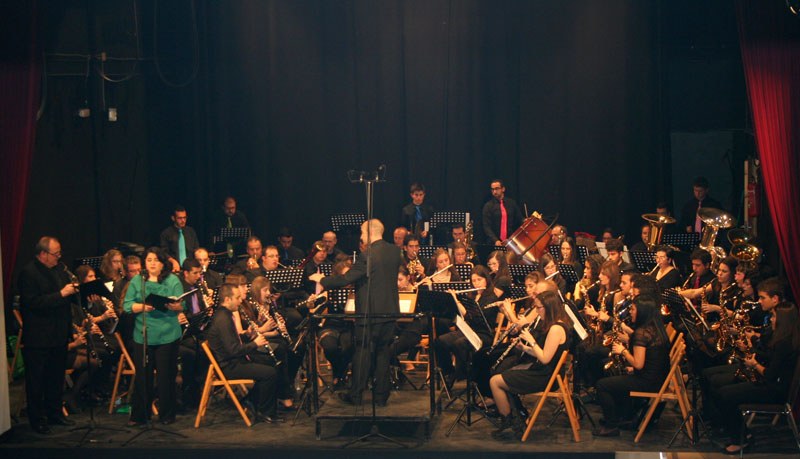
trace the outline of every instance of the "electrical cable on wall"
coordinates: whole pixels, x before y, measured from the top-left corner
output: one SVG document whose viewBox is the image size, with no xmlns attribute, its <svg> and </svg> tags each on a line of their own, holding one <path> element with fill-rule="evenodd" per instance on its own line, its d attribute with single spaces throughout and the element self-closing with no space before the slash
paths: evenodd
<svg viewBox="0 0 800 459">
<path fill-rule="evenodd" d="M 158 13 L 158 1 L 156 0 L 154 4 L 153 35 L 153 48 L 155 68 L 159 77 L 164 84 L 171 87 L 178 88 L 187 86 L 193 82 L 197 75 L 199 68 L 199 42 L 197 26 L 196 11 L 194 0 L 190 0 L 191 16 L 194 38 L 193 42 L 194 54 L 194 59 L 192 73 L 186 81 L 179 83 L 170 82 L 163 73 L 159 62 L 158 51 L 158 25 L 157 21 Z"/>
</svg>

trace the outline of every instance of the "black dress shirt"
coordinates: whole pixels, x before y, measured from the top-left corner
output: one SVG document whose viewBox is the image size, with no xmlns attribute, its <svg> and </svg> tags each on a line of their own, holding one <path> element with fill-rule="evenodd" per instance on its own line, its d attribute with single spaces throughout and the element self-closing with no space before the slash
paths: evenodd
<svg viewBox="0 0 800 459">
<path fill-rule="evenodd" d="M 494 198 L 484 204 L 482 212 L 483 220 L 483 228 L 486 238 L 486 244 L 493 244 L 500 239 L 500 229 L 502 218 L 502 214 L 499 200 Z M 517 203 L 512 199 L 507 196 L 503 198 L 503 204 L 506 210 L 507 216 L 507 237 L 510 237 L 513 233 L 522 224 L 522 213 Z"/>
<path fill-rule="evenodd" d="M 278 249 L 281 263 L 286 265 L 290 260 L 305 259 L 305 252 L 301 249 L 297 247 L 292 245 L 287 249 L 282 248 L 284 247 L 278 246 Z"/>
<path fill-rule="evenodd" d="M 237 332 L 233 320 L 232 312 L 224 307 L 220 307 L 215 311 L 210 324 L 205 333 L 206 338 L 214 356 L 217 361 L 223 369 L 226 367 L 235 363 L 242 363 L 247 361 L 246 353 L 256 350 L 257 346 L 253 340 L 243 344 Z"/>
<path fill-rule="evenodd" d="M 67 274 L 57 267 L 48 268 L 36 259 L 24 266 L 18 277 L 18 284 L 20 296 L 20 310 L 22 317 L 25 331 L 22 338 L 23 345 L 28 348 L 44 348 L 66 346 L 72 335 L 72 312 L 71 305 L 74 295 L 66 298 L 61 296 L 60 291 L 69 281 Z"/>
<path fill-rule="evenodd" d="M 179 235 L 178 230 L 173 224 L 162 231 L 160 235 L 160 245 L 162 249 L 166 250 L 169 255 L 173 258 L 180 261 L 178 257 L 178 245 Z M 195 230 L 189 226 L 185 226 L 182 230 L 184 238 L 186 253 L 186 258 L 192 258 L 195 250 L 199 247 L 199 242 Z"/>
</svg>

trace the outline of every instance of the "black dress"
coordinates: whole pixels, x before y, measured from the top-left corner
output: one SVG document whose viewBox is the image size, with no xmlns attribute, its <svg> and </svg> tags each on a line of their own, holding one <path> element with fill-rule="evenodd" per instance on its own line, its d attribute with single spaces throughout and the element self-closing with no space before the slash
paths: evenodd
<svg viewBox="0 0 800 459">
<path fill-rule="evenodd" d="M 632 417 L 632 399 L 629 395 L 630 391 L 637 391 L 658 392 L 669 370 L 669 343 L 665 336 L 658 332 L 655 325 L 651 322 L 635 330 L 630 342 L 631 353 L 634 347 L 645 347 L 646 351 L 644 367 L 629 375 L 607 377 L 599 380 L 596 385 L 597 399 L 603 410 L 605 420 L 608 427 L 616 427 L 619 423 Z"/>
<path fill-rule="evenodd" d="M 662 291 L 664 290 L 681 286 L 681 282 L 682 280 L 680 274 L 677 269 L 673 268 L 663 276 L 659 279 L 657 279 L 657 283 L 659 287 Z"/>
<path fill-rule="evenodd" d="M 565 342 L 559 345 L 554 355 L 548 364 L 543 364 L 528 354 L 526 353 L 517 365 L 501 373 L 503 379 L 511 392 L 518 394 L 524 394 L 542 391 L 546 388 L 548 382 L 563 352 L 569 350 L 571 331 L 565 324 L 558 322 L 551 326 L 559 326 L 563 328 L 566 336 Z M 546 333 L 542 337 L 542 342 L 546 337 Z M 540 347 L 544 345 L 543 341 Z"/>
</svg>

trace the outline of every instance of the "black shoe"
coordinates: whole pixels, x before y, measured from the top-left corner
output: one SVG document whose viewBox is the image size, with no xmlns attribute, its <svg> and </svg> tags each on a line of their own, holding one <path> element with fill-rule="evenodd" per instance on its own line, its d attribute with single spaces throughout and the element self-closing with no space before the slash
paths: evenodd
<svg viewBox="0 0 800 459">
<path fill-rule="evenodd" d="M 338 392 L 338 398 L 345 403 L 351 405 L 360 405 L 361 403 L 361 399 L 357 400 L 352 397 L 349 393 L 344 392 L 340 392 L 339 394 Z"/>
<path fill-rule="evenodd" d="M 387 396 L 376 396 L 376 405 L 380 407 L 386 407 L 388 403 L 389 395 L 385 395 Z"/>
<path fill-rule="evenodd" d="M 32 425 L 31 426 L 32 430 L 33 430 L 38 433 L 44 435 L 50 434 L 52 432 L 51 430 L 46 423 L 40 423 Z"/>
<path fill-rule="evenodd" d="M 169 416 L 171 417 L 166 417 L 162 419 L 160 419 L 161 424 L 164 425 L 170 425 L 174 423 L 175 423 L 176 420 L 174 416 Z"/>
<path fill-rule="evenodd" d="M 614 428 L 604 427 L 605 428 L 595 429 L 592 433 L 593 436 L 608 437 L 615 437 L 620 435 L 620 432 L 618 428 Z"/>
<path fill-rule="evenodd" d="M 241 403 L 242 407 L 246 410 L 248 415 L 252 418 L 256 420 L 258 420 L 258 412 L 254 405 L 251 401 L 247 399 L 243 399 Z"/>
<path fill-rule="evenodd" d="M 46 424 L 50 425 L 75 426 L 76 422 L 69 419 L 62 414 L 59 415 L 48 419 Z"/>
<path fill-rule="evenodd" d="M 278 423 L 282 423 L 286 422 L 284 417 L 277 414 L 273 414 L 271 415 L 260 415 L 258 416 L 261 421 L 272 424 Z"/>
</svg>

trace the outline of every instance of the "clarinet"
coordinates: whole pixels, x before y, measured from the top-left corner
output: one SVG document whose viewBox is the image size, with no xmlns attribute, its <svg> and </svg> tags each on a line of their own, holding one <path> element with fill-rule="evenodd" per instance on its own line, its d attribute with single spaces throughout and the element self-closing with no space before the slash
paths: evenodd
<svg viewBox="0 0 800 459">
<path fill-rule="evenodd" d="M 485 352 L 489 355 L 516 329 L 517 324 L 515 323 L 509 326 L 503 333 L 495 343 Z M 523 318 L 527 317 L 535 308 L 531 308 L 523 314 Z"/>
<path fill-rule="evenodd" d="M 70 282 L 77 287 L 79 284 L 77 277 L 71 272 L 62 261 L 60 264 L 65 272 L 68 276 L 70 278 Z M 112 350 L 102 331 L 98 336 L 98 337 L 108 353 L 112 354 Z M 82 301 L 79 300 L 79 304 L 84 314 L 85 318 L 91 322 L 91 318 L 93 317 L 90 313 L 87 306 L 84 305 Z M 96 354 L 87 343 L 87 347 L 92 351 L 93 357 L 97 358 Z M 88 337 L 91 338 L 91 333 Z"/>
<path fill-rule="evenodd" d="M 258 313 L 266 318 L 270 318 L 274 320 L 282 337 L 287 343 L 290 349 L 295 349 L 294 344 L 286 326 L 284 318 L 275 310 L 274 303 L 270 306 L 269 310 L 265 310 L 257 301 L 251 301 L 251 305 L 255 308 Z"/>
<path fill-rule="evenodd" d="M 506 349 L 500 356 L 496 362 L 492 365 L 491 370 L 494 371 L 499 365 L 502 362 L 521 339 L 521 336 L 517 336 L 509 342 L 509 345 Z M 541 319 L 541 317 L 537 317 L 535 321 L 522 327 L 520 331 L 530 329 L 534 329 Z"/>
<path fill-rule="evenodd" d="M 258 331 L 257 327 L 244 310 L 240 308 L 239 312 L 241 317 L 247 324 L 248 328 L 253 329 L 258 336 L 263 337 L 263 335 Z M 276 363 L 274 364 L 277 366 L 283 363 L 279 360 L 278 360 L 271 346 L 268 341 L 267 341 L 264 347 Z"/>
</svg>

